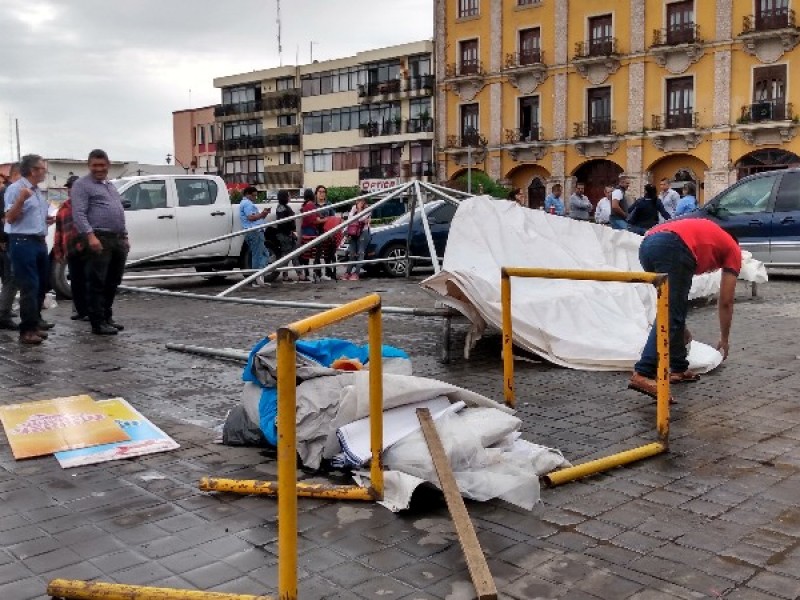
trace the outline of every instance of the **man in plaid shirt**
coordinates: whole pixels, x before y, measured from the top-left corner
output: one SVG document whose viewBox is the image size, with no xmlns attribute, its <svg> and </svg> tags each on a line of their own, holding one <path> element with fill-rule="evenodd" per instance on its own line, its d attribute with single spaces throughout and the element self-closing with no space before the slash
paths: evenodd
<svg viewBox="0 0 800 600">
<path fill-rule="evenodd" d="M 60 207 L 56 215 L 53 254 L 54 259 L 61 264 L 66 262 L 69 272 L 73 304 L 72 320 L 88 320 L 88 311 L 86 303 L 86 285 L 84 271 L 83 252 L 86 246 L 85 237 L 80 235 L 73 223 L 71 199 L 70 195 L 72 186 L 79 178 L 74 175 L 69 177 L 66 183 L 68 198 Z"/>
</svg>

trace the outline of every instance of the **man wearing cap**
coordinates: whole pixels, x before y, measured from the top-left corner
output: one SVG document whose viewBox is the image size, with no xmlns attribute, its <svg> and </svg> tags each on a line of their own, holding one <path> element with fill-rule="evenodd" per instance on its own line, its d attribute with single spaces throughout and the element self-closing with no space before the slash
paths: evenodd
<svg viewBox="0 0 800 600">
<path fill-rule="evenodd" d="M 49 264 L 46 240 L 47 227 L 54 222 L 54 217 L 48 216 L 49 204 L 38 186 L 45 178 L 47 170 L 42 156 L 32 154 L 24 156 L 20 162 L 20 179 L 7 188 L 4 199 L 5 211 L 5 230 L 9 238 L 9 251 L 13 273 L 20 290 L 20 344 L 37 345 L 49 336 L 44 330 L 52 325 L 42 322 L 41 315 L 42 301 L 49 279 Z"/>
<path fill-rule="evenodd" d="M 86 283 L 87 310 L 93 333 L 97 335 L 114 335 L 125 328 L 113 319 L 112 309 L 118 286 L 121 282 L 129 248 L 128 237 L 122 200 L 114 185 L 107 180 L 110 163 L 107 153 L 99 148 L 90 152 L 88 159 L 89 174 L 75 181 L 71 191 L 73 222 L 80 235 L 85 237 L 87 247 L 83 260 Z"/>
<path fill-rule="evenodd" d="M 71 293 L 73 304 L 72 320 L 88 320 L 88 311 L 86 299 L 86 284 L 84 270 L 83 255 L 86 248 L 86 240 L 79 235 L 73 221 L 71 191 L 73 185 L 80 177 L 73 175 L 67 179 L 66 185 L 68 197 L 66 201 L 62 203 L 56 215 L 53 249 L 53 257 L 56 262 L 67 265 L 69 272 Z"/>
</svg>

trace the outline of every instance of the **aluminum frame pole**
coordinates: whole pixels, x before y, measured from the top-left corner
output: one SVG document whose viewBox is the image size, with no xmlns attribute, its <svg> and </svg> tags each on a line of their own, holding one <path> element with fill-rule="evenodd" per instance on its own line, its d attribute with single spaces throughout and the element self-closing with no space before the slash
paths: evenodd
<svg viewBox="0 0 800 600">
<path fill-rule="evenodd" d="M 307 244 L 296 249 L 249 276 L 216 295 L 223 297 L 255 280 L 257 277 L 262 276 L 289 262 L 296 257 L 301 255 L 307 250 L 317 246 L 348 226 L 351 221 L 360 219 L 369 214 L 376 208 L 387 202 L 411 187 L 412 183 L 406 183 L 395 190 L 377 202 L 369 206 L 359 213 L 355 215 L 350 219 L 344 220 L 338 225 L 326 232 L 318 236 L 313 240 Z"/>
<path fill-rule="evenodd" d="M 412 268 L 411 249 L 411 245 L 413 234 L 413 219 L 417 204 L 417 194 L 411 194 L 411 200 L 409 224 L 408 230 L 406 236 L 406 270 L 405 277 L 406 279 L 410 278 Z"/>
<path fill-rule="evenodd" d="M 476 195 L 468 193 L 464 191 L 452 188 L 448 188 L 439 184 L 429 182 L 421 181 L 421 185 L 425 186 L 432 189 L 439 191 L 461 195 L 467 197 L 473 197 Z"/>
<path fill-rule="evenodd" d="M 126 264 L 126 268 L 155 260 L 214 243 L 241 236 L 254 231 L 263 230 L 284 223 L 298 220 L 309 214 L 316 214 L 323 211 L 355 203 L 356 199 L 348 199 L 309 211 L 253 227 L 248 229 L 244 229 L 176 249 L 160 253 L 131 261 Z M 358 197 L 361 198 L 368 198 L 380 195 L 386 193 L 386 189 Z"/>
<path fill-rule="evenodd" d="M 428 216 L 425 212 L 425 202 L 423 198 L 420 186 L 418 181 L 414 181 L 414 185 L 415 191 L 420 203 L 420 215 L 426 239 L 434 270 L 434 274 L 438 274 L 441 270 L 430 227 Z M 413 222 L 410 223 L 410 228 L 413 228 Z"/>
<path fill-rule="evenodd" d="M 450 196 L 440 189 L 437 189 L 425 182 L 420 182 L 420 185 L 427 189 L 433 193 L 440 198 L 456 206 L 460 206 L 462 200 L 454 197 Z M 471 195 L 467 197 L 476 197 Z"/>
</svg>

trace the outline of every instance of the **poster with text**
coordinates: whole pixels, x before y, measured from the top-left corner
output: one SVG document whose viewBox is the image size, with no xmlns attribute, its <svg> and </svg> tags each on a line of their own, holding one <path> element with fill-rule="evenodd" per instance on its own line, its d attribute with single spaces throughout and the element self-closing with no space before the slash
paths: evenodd
<svg viewBox="0 0 800 600">
<path fill-rule="evenodd" d="M 97 405 L 127 433 L 130 439 L 126 441 L 55 453 L 55 456 L 62 468 L 69 468 L 128 458 L 177 449 L 180 445 L 157 427 L 122 398 L 116 398 L 98 401 Z"/>
<path fill-rule="evenodd" d="M 15 459 L 29 458 L 51 454 L 60 451 L 87 447 L 127 440 L 128 436 L 114 419 L 110 418 L 96 402 L 88 395 L 75 396 L 28 402 L 0 407 L 0 417 Z"/>
</svg>

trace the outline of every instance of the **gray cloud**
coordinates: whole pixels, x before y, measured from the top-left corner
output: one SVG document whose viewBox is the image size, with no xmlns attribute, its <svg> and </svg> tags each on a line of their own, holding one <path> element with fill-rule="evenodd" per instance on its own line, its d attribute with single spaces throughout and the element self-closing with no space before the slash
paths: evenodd
<svg viewBox="0 0 800 600">
<path fill-rule="evenodd" d="M 172 149 L 171 111 L 196 106 L 219 103 L 219 92 L 213 88 L 213 77 L 278 66 L 275 0 L 231 0 L 225 3 L 211 0 L 137 0 L 133 2 L 90 0 L 0 0 L 0 14 L 4 15 L 0 40 L 0 162 L 9 159 L 8 115 L 19 118 L 22 152 L 35 152 L 51 157 L 84 157 L 92 147 L 105 147 L 114 159 L 161 162 Z M 298 51 L 301 64 L 309 60 L 309 42 L 314 40 L 314 58 L 322 60 L 344 56 L 363 50 L 432 37 L 432 0 L 410 0 L 400 3 L 387 0 L 282 0 L 283 64 L 294 64 Z"/>
</svg>

